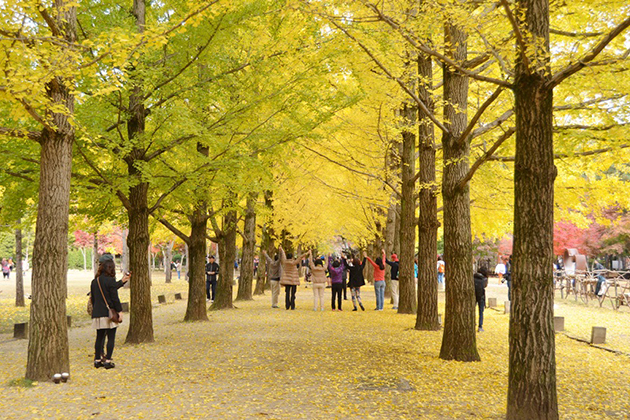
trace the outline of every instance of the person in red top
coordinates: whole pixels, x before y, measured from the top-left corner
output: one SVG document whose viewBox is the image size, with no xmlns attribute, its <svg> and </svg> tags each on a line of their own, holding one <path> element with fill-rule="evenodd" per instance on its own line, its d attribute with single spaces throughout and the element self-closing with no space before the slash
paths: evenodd
<svg viewBox="0 0 630 420">
<path fill-rule="evenodd" d="M 386 255 L 384 250 L 382 250 L 382 256 L 377 258 L 374 262 L 365 252 L 364 255 L 365 257 L 370 263 L 374 268 L 374 286 L 376 297 L 376 306 L 375 310 L 383 311 L 384 302 L 385 280 L 385 265 Z"/>
</svg>

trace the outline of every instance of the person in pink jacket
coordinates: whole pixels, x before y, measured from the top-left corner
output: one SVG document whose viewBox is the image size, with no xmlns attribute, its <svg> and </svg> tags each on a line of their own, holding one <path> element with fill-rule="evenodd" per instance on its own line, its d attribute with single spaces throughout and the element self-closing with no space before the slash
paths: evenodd
<svg viewBox="0 0 630 420">
<path fill-rule="evenodd" d="M 374 268 L 374 286 L 376 297 L 376 306 L 375 310 L 382 311 L 384 304 L 385 278 L 385 264 L 386 256 L 384 250 L 382 252 L 382 256 L 377 258 L 373 260 L 364 252 L 364 256 L 370 263 Z"/>
<path fill-rule="evenodd" d="M 321 258 L 313 259 L 312 251 L 309 250 L 309 266 L 312 277 L 311 279 L 312 283 L 314 303 L 314 311 L 320 310 L 324 312 L 324 292 L 328 281 L 326 275 L 326 266 L 328 266 L 328 261 L 326 257 L 325 265 L 324 267 L 324 262 Z"/>
<path fill-rule="evenodd" d="M 282 269 L 280 281 L 280 285 L 285 286 L 285 304 L 287 311 L 288 309 L 295 310 L 295 296 L 297 288 L 300 284 L 298 266 L 302 258 L 306 257 L 307 254 L 294 258 L 292 253 L 286 254 L 281 245 L 279 247 L 279 252 Z"/>
</svg>

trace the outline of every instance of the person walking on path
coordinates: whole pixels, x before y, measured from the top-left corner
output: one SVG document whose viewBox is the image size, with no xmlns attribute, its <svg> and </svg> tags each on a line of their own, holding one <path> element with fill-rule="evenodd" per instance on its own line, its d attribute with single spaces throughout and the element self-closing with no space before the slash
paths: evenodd
<svg viewBox="0 0 630 420">
<path fill-rule="evenodd" d="M 319 309 L 324 312 L 324 292 L 328 281 L 326 275 L 326 269 L 324 265 L 324 261 L 320 258 L 313 260 L 312 251 L 309 250 L 308 258 L 310 271 L 312 275 L 311 279 L 313 292 L 314 304 L 313 310 L 316 311 Z M 328 260 L 326 257 L 326 266 L 328 266 Z"/>
<path fill-rule="evenodd" d="M 363 270 L 366 264 L 366 260 L 365 257 L 361 263 L 358 258 L 354 257 L 352 261 L 352 265 L 349 268 L 349 280 L 348 285 L 351 290 L 351 295 L 354 308 L 353 311 L 357 311 L 357 304 L 362 308 L 360 309 L 365 310 L 361 300 L 360 289 L 365 283 L 364 275 L 363 274 Z"/>
<path fill-rule="evenodd" d="M 123 286 L 130 279 L 130 274 L 126 273 L 120 282 L 115 281 L 116 270 L 112 254 L 106 253 L 99 258 L 99 265 L 96 276 L 91 282 L 90 293 L 90 297 L 92 304 L 92 326 L 96 331 L 94 366 L 97 368 L 103 367 L 110 369 L 116 367 L 112 360 L 115 343 L 115 339 L 117 327 L 122 320 L 120 313 L 122 312 L 122 306 L 118 296 L 118 289 Z M 110 308 L 118 312 L 120 321 L 116 322 L 110 318 Z M 104 353 L 105 339 L 107 336 L 107 353 Z"/>
<path fill-rule="evenodd" d="M 280 260 L 282 265 L 282 270 L 280 282 L 280 285 L 285 286 L 285 302 L 286 310 L 295 310 L 295 296 L 297 288 L 300 284 L 300 279 L 298 269 L 301 259 L 305 257 L 307 254 L 294 258 L 292 253 L 286 254 L 281 245 L 279 247 Z"/>
<path fill-rule="evenodd" d="M 392 309 L 398 309 L 399 299 L 399 260 L 396 253 L 391 254 L 391 261 L 386 259 L 386 264 L 390 266 L 391 282 L 391 290 L 393 302 L 393 306 Z"/>
<path fill-rule="evenodd" d="M 217 277 L 220 269 L 219 264 L 215 262 L 215 258 L 212 254 L 209 258 L 205 268 L 207 278 L 206 279 L 206 293 L 208 302 L 213 302 L 214 300 L 217 282 Z"/>
<path fill-rule="evenodd" d="M 375 310 L 382 311 L 384 306 L 385 277 L 385 267 L 386 255 L 384 250 L 382 250 L 382 257 L 377 257 L 375 261 L 370 258 L 365 252 L 363 257 L 366 258 L 374 268 L 374 287 L 376 298 L 376 306 Z"/>
<path fill-rule="evenodd" d="M 280 290 L 280 282 L 282 267 L 277 252 L 273 260 L 269 256 L 266 251 L 263 250 L 263 254 L 265 257 L 267 270 L 267 274 L 269 278 L 270 282 L 272 303 L 272 308 L 278 308 L 278 298 Z"/>
<path fill-rule="evenodd" d="M 445 267 L 445 263 L 442 257 L 443 256 L 438 256 L 437 261 L 438 282 L 438 286 L 439 290 L 444 290 L 444 283 Z"/>
<path fill-rule="evenodd" d="M 475 291 L 476 303 L 479 309 L 478 332 L 483 332 L 483 316 L 485 305 L 486 296 L 485 295 L 485 289 L 488 284 L 488 273 L 486 268 L 482 266 L 474 276 L 474 281 Z"/>
<path fill-rule="evenodd" d="M 344 274 L 346 273 L 347 267 L 344 260 L 332 259 L 329 255 L 327 264 L 330 278 L 332 294 L 331 305 L 333 311 L 342 311 L 342 291 L 344 287 Z M 337 301 L 337 307 L 335 304 L 335 298 Z"/>
</svg>

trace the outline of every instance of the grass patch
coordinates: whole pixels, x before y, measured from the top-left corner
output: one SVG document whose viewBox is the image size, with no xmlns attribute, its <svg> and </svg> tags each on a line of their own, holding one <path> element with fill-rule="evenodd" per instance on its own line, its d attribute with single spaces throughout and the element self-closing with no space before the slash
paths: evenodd
<svg viewBox="0 0 630 420">
<path fill-rule="evenodd" d="M 8 386 L 11 387 L 32 388 L 36 386 L 37 385 L 37 381 L 33 381 L 29 379 L 23 378 L 19 378 L 17 379 L 13 379 L 8 382 Z"/>
</svg>

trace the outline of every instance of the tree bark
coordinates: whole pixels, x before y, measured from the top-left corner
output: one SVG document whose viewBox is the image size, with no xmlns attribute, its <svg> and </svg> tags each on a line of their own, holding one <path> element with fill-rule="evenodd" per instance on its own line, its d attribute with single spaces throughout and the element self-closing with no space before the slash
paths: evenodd
<svg viewBox="0 0 630 420">
<path fill-rule="evenodd" d="M 48 109 L 47 116 L 52 125 L 44 127 L 40 139 L 40 180 L 38 209 L 33 257 L 32 296 L 30 311 L 29 339 L 27 357 L 26 378 L 33 380 L 46 380 L 51 378 L 53 374 L 60 372 L 69 372 L 69 349 L 66 318 L 67 278 L 67 245 L 70 185 L 74 131 L 71 121 L 74 112 L 73 81 L 56 76 L 45 85 L 46 95 L 52 104 L 65 110 L 61 112 Z M 56 25 L 63 30 L 63 40 L 73 44 L 76 40 L 76 9 L 63 0 L 57 0 L 54 4 Z"/>
<path fill-rule="evenodd" d="M 15 259 L 16 269 L 16 307 L 24 307 L 25 305 L 24 293 L 23 270 L 22 262 L 23 258 L 22 244 L 23 246 L 22 232 L 21 228 L 16 228 L 15 233 L 16 246 L 15 247 L 15 253 L 16 261 Z"/>
<path fill-rule="evenodd" d="M 390 198 L 390 205 L 387 216 L 387 219 L 384 236 L 384 247 L 387 257 L 389 258 L 393 252 L 394 239 L 396 223 L 396 209 L 395 209 L 397 198 L 396 194 L 392 194 Z M 387 269 L 386 276 L 386 283 L 385 298 L 391 298 L 391 271 Z"/>
<path fill-rule="evenodd" d="M 128 333 L 126 339 L 127 343 L 154 342 L 151 297 L 151 283 L 149 269 L 148 252 L 150 244 L 150 240 L 148 223 L 149 213 L 147 202 L 148 184 L 144 182 L 140 183 L 130 188 L 129 201 L 132 206 L 128 209 L 129 225 L 129 233 L 127 241 L 129 249 L 130 269 L 133 274 L 130 282 L 130 317 Z M 134 165 L 130 164 L 127 169 L 132 176 L 139 176 Z"/>
<path fill-rule="evenodd" d="M 400 295 L 398 309 L 399 314 L 416 314 L 416 296 L 414 270 L 415 238 L 415 214 L 414 183 L 413 179 L 415 175 L 415 151 L 416 135 L 410 130 L 415 126 L 417 119 L 417 107 L 405 102 L 401 111 L 405 126 L 402 132 L 401 177 L 401 192 L 400 243 L 400 266 L 399 283 Z"/>
<path fill-rule="evenodd" d="M 520 0 L 516 2 L 523 12 L 521 24 L 535 40 L 540 53 L 536 55 L 530 69 L 519 58 L 515 71 L 515 105 L 516 127 L 514 238 L 511 294 L 512 300 L 509 340 L 510 344 L 507 418 L 511 420 L 529 418 L 554 420 L 559 418 L 556 385 L 555 341 L 553 322 L 554 289 L 553 284 L 553 228 L 555 167 L 553 153 L 553 90 L 546 86 L 550 76 L 549 49 L 549 0 Z"/>
<path fill-rule="evenodd" d="M 252 293 L 255 248 L 256 244 L 256 214 L 255 207 L 258 195 L 253 193 L 248 196 L 247 202 L 247 206 L 244 223 L 243 251 L 237 295 L 236 300 L 253 300 Z"/>
<path fill-rule="evenodd" d="M 235 210 L 229 210 L 223 218 L 222 234 L 219 240 L 219 249 L 220 267 L 219 276 L 214 303 L 211 305 L 210 310 L 230 309 L 234 308 L 233 303 L 234 262 L 236 257 L 236 221 L 237 219 Z"/>
<path fill-rule="evenodd" d="M 438 297 L 436 260 L 437 256 L 437 232 L 439 225 L 437 214 L 436 154 L 434 139 L 434 129 L 433 124 L 426 115 L 421 115 L 419 127 L 419 191 L 418 202 L 419 208 L 418 231 L 418 306 L 415 329 L 433 331 L 440 329 L 438 321 Z M 418 60 L 419 86 L 419 96 L 427 106 L 429 112 L 434 112 L 434 105 L 432 97 L 432 67 L 431 58 L 419 54 Z"/>
<path fill-rule="evenodd" d="M 93 234 L 92 258 L 92 260 L 93 275 L 96 276 L 96 274 L 98 269 L 99 261 L 98 263 L 99 258 L 98 249 L 98 231 L 95 231 Z"/>
<path fill-rule="evenodd" d="M 457 187 L 469 170 L 469 145 L 467 141 L 458 141 L 467 124 L 468 78 L 454 72 L 446 65 L 443 69 L 444 89 L 444 113 L 445 125 L 448 130 L 442 137 L 444 166 L 442 186 L 444 209 L 444 246 L 446 286 L 446 302 L 444 330 L 440 358 L 447 360 L 476 361 L 480 360 L 476 345 L 475 318 L 475 298 L 472 267 L 472 249 L 469 188 L 468 183 L 462 188 Z M 462 29 L 447 22 L 445 26 L 445 44 L 447 48 L 446 54 L 456 61 L 461 63 L 467 59 L 467 35 Z"/>
<path fill-rule="evenodd" d="M 166 248 L 164 265 L 165 275 L 165 283 L 171 283 L 172 279 L 172 270 L 171 266 L 173 258 L 173 251 L 174 241 L 172 240 L 167 243 Z"/>
<path fill-rule="evenodd" d="M 129 190 L 129 206 L 127 210 L 129 219 L 129 234 L 127 240 L 129 251 L 129 264 L 133 275 L 130 281 L 130 322 L 126 342 L 133 343 L 154 342 L 151 297 L 151 275 L 149 267 L 149 255 L 150 239 L 148 224 L 149 213 L 148 202 L 148 194 L 149 184 L 141 180 L 141 173 L 136 163 L 143 158 L 146 152 L 145 148 L 136 145 L 125 157 L 129 177 L 137 182 Z M 143 92 L 138 82 L 132 76 L 132 81 L 135 85 L 130 94 L 129 101 L 129 118 L 127 124 L 127 135 L 129 140 L 139 139 L 145 133 L 145 125 L 146 113 L 143 101 Z M 145 0 L 133 0 L 133 12 L 139 34 L 144 32 L 145 18 Z"/>
<path fill-rule="evenodd" d="M 123 245 L 121 263 L 121 268 L 123 272 L 128 272 L 129 270 L 129 249 L 127 244 L 128 232 L 129 234 L 128 229 L 123 229 L 122 232 L 122 239 Z"/>
<path fill-rule="evenodd" d="M 188 249 L 190 259 L 189 284 L 189 296 L 184 321 L 207 321 L 208 319 L 206 308 L 205 281 L 205 265 L 207 250 L 206 240 L 207 222 L 208 219 L 206 205 L 203 201 L 197 204 L 191 219 L 191 233 L 189 238 Z"/>
</svg>

